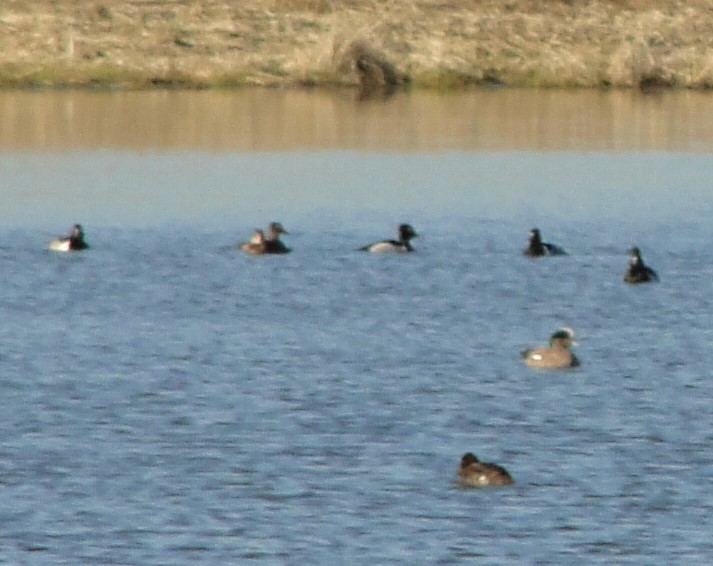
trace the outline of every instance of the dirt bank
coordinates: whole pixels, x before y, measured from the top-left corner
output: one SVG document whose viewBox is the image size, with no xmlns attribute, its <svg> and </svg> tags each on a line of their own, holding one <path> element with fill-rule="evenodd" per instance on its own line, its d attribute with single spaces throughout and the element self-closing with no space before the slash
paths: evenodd
<svg viewBox="0 0 713 566">
<path fill-rule="evenodd" d="M 677 1 L 669 0 L 540 0 L 112 0 L 4 0 L 0 5 L 0 87 L 87 86 L 124 88 L 179 87 L 194 88 L 254 85 L 354 85 L 364 80 L 406 82 L 418 87 L 455 88 L 481 84 L 535 87 L 633 87 L 666 86 L 686 88 L 713 87 L 713 6 L 706 0 Z"/>
</svg>

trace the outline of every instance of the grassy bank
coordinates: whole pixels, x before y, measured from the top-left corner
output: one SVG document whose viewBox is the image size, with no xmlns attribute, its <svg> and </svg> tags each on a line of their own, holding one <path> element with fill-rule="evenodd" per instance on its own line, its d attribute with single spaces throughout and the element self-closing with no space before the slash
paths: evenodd
<svg viewBox="0 0 713 566">
<path fill-rule="evenodd" d="M 168 87 L 201 88 L 253 85 L 356 85 L 365 78 L 364 70 L 375 60 L 396 69 L 400 78 L 419 88 L 461 88 L 485 83 L 524 87 L 632 87 L 665 86 L 685 88 L 710 88 L 713 84 L 713 8 L 708 0 L 428 0 L 70 0 L 4 0 L 0 5 L 0 88 L 76 87 L 137 88 Z M 376 59 L 363 59 L 364 51 Z"/>
</svg>

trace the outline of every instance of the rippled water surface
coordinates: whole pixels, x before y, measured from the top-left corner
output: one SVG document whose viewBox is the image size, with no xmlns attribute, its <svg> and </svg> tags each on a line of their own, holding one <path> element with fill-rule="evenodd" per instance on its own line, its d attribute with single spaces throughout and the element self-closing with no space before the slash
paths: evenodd
<svg viewBox="0 0 713 566">
<path fill-rule="evenodd" d="M 457 564 L 578 564 L 705 563 L 713 559 L 712 493 L 713 231 L 713 164 L 704 139 L 653 150 L 635 144 L 612 151 L 582 148 L 580 133 L 573 149 L 564 133 L 557 150 L 514 144 L 512 150 L 472 147 L 395 149 L 375 143 L 372 149 L 344 144 L 269 150 L 113 146 L 7 147 L 0 154 L 0 190 L 5 194 L 0 230 L 3 283 L 0 287 L 0 561 L 13 564 Z M 550 333 L 564 323 L 576 328 L 582 367 L 565 373 L 525 368 L 518 351 L 546 342 Z M 512 488 L 465 490 L 454 483 L 458 460 L 466 450 L 505 466 L 516 480 Z M 231 247 L 274 218 L 284 223 L 291 255 L 249 258 Z M 354 249 L 394 232 L 406 220 L 420 233 L 414 254 L 376 257 Z M 621 283 L 631 245 L 637 245 L 662 278 L 658 284 L 635 287 Z M 530 261 L 519 253 L 532 226 L 570 253 L 564 257 Z M 47 252 L 49 239 L 80 221 L 92 249 L 77 255 Z"/>
</svg>

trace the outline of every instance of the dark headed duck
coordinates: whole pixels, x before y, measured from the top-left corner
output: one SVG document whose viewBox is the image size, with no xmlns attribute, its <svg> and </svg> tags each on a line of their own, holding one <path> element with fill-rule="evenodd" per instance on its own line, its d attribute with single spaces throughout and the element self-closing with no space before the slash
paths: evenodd
<svg viewBox="0 0 713 566">
<path fill-rule="evenodd" d="M 496 464 L 490 463 L 480 462 L 473 453 L 469 452 L 462 456 L 458 474 L 459 482 L 465 485 L 478 487 L 489 486 L 500 486 L 509 485 L 513 483 L 512 477 L 504 468 Z"/>
<path fill-rule="evenodd" d="M 360 248 L 360 251 L 375 252 L 394 252 L 398 253 L 405 252 L 410 252 L 414 251 L 410 243 L 410 240 L 418 236 L 414 229 L 408 224 L 401 224 L 398 229 L 398 240 L 382 240 Z"/>
<path fill-rule="evenodd" d="M 265 242 L 265 254 L 282 254 L 290 252 L 290 250 L 280 239 L 280 234 L 288 234 L 280 222 L 271 222 L 268 228 L 268 233 Z"/>
<path fill-rule="evenodd" d="M 624 282 L 635 284 L 653 281 L 658 281 L 658 275 L 654 270 L 644 264 L 638 247 L 633 247 L 630 251 L 630 258 L 628 268 L 623 278 Z"/>
<path fill-rule="evenodd" d="M 84 238 L 84 234 L 82 226 L 79 224 L 75 224 L 68 236 L 56 238 L 50 242 L 50 249 L 54 251 L 77 251 L 86 249 L 89 247 Z"/>
<path fill-rule="evenodd" d="M 538 228 L 534 228 L 529 232 L 528 247 L 523 250 L 524 255 L 531 257 L 537 257 L 557 255 L 566 255 L 566 252 L 559 246 L 549 243 L 543 242 Z"/>
</svg>

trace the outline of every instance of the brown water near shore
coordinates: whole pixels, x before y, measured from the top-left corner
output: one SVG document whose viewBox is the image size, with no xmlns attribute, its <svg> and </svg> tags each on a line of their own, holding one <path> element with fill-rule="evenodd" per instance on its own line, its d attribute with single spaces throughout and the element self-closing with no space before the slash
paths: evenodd
<svg viewBox="0 0 713 566">
<path fill-rule="evenodd" d="M 633 91 L 542 91 L 501 89 L 442 94 L 423 92 L 401 93 L 385 101 L 359 102 L 347 91 L 321 91 L 244 89 L 235 91 L 86 92 L 82 91 L 0 92 L 0 151 L 54 151 L 105 148 L 135 150 L 274 151 L 336 149 L 412 151 L 457 150 L 631 150 L 710 151 L 713 147 L 713 94 L 676 90 L 649 96 Z"/>
</svg>

